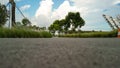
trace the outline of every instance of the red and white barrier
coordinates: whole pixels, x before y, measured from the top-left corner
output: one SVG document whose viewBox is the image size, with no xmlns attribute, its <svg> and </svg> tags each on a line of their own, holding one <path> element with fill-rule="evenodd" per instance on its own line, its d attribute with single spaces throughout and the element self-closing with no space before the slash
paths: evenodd
<svg viewBox="0 0 120 68">
<path fill-rule="evenodd" d="M 120 29 L 118 29 L 118 38 L 120 38 Z"/>
</svg>

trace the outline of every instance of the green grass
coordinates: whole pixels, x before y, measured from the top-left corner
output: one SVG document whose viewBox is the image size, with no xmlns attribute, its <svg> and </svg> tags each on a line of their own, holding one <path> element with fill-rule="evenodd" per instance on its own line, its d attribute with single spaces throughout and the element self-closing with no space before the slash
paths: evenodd
<svg viewBox="0 0 120 68">
<path fill-rule="evenodd" d="M 79 38 L 102 38 L 113 37 L 117 37 L 117 30 L 113 31 L 107 32 L 87 32 L 77 33 L 67 34 L 63 35 L 59 35 L 59 37 L 72 37 L 76 38 L 74 37 Z"/>
<path fill-rule="evenodd" d="M 51 38 L 52 36 L 49 32 L 43 31 L 38 31 L 40 32 L 32 30 L 30 29 L 31 30 L 27 29 L 21 29 L 23 28 L 19 29 L 15 28 L 10 29 L 6 28 L 0 28 L 0 38 Z"/>
</svg>

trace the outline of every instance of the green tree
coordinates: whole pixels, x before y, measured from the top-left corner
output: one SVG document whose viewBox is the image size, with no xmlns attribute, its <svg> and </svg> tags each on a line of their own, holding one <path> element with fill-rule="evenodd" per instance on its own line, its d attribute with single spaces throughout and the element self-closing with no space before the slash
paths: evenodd
<svg viewBox="0 0 120 68">
<path fill-rule="evenodd" d="M 8 16 L 7 10 L 5 6 L 5 5 L 0 4 L 0 27 L 1 27 L 5 24 L 8 19 L 7 20 Z"/>
<path fill-rule="evenodd" d="M 66 30 L 65 25 L 66 21 L 67 20 L 63 19 L 59 21 L 60 29 L 60 30 L 58 31 L 63 32 Z"/>
<path fill-rule="evenodd" d="M 16 22 L 16 26 L 22 26 L 21 22 Z"/>
<path fill-rule="evenodd" d="M 22 21 L 22 22 L 24 26 L 31 25 L 31 22 L 26 18 L 25 17 Z"/>
<path fill-rule="evenodd" d="M 55 32 L 53 24 L 51 24 L 49 28 L 48 26 L 49 31 L 53 33 Z"/>
<path fill-rule="evenodd" d="M 65 22 L 66 28 L 67 29 L 70 27 L 71 23 L 73 27 L 72 29 L 74 32 L 77 27 L 78 27 L 82 28 L 81 27 L 85 25 L 85 22 L 80 15 L 80 13 L 79 12 L 73 13 L 74 12 L 69 12 L 65 19 L 66 19 L 66 24 Z"/>
<path fill-rule="evenodd" d="M 59 20 L 55 20 L 52 25 L 49 26 L 51 27 L 47 28 L 53 33 L 55 33 L 55 31 L 60 31 L 61 30 L 60 21 Z"/>
<path fill-rule="evenodd" d="M 73 27 L 72 30 L 75 31 L 75 29 L 79 27 L 80 28 L 85 25 L 85 22 L 80 15 L 80 13 L 79 12 L 73 13 L 74 12 L 69 12 L 67 16 L 66 15 L 65 19 L 60 20 L 56 20 L 53 22 L 54 23 L 50 25 L 49 30 L 53 32 L 54 33 L 56 31 L 63 32 L 67 32 L 71 25 L 71 23 Z"/>
</svg>

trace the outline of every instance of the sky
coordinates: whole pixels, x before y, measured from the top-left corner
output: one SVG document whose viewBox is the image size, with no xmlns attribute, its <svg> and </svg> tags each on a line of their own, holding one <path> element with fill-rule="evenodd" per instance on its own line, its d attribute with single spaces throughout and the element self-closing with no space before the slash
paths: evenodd
<svg viewBox="0 0 120 68">
<path fill-rule="evenodd" d="M 104 14 L 115 17 L 116 15 L 120 14 L 120 0 L 15 0 L 16 4 L 17 7 L 20 8 L 20 9 L 23 13 L 32 23 L 32 25 L 36 25 L 42 27 L 47 27 L 51 25 L 49 24 L 52 24 L 54 20 L 58 19 L 61 20 L 59 19 L 64 19 L 65 17 L 68 13 L 69 12 L 80 12 L 80 16 L 85 20 L 85 26 L 82 27 L 81 30 L 112 30 L 108 24 L 105 20 L 102 15 Z M 19 12 L 17 10 L 16 13 L 16 20 L 19 21 L 23 19 L 23 18 Z M 0 0 L 0 3 L 5 4 L 6 4 L 10 1 L 8 0 Z"/>
</svg>

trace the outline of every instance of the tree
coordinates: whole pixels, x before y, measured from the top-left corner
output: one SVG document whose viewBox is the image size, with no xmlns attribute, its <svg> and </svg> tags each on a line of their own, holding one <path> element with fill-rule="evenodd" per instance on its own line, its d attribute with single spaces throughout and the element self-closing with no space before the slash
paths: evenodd
<svg viewBox="0 0 120 68">
<path fill-rule="evenodd" d="M 55 31 L 60 31 L 61 30 L 60 21 L 59 20 L 55 20 L 52 25 L 51 24 L 49 28 L 48 28 L 51 32 L 55 33 Z"/>
<path fill-rule="evenodd" d="M 85 25 L 85 22 L 80 15 L 80 13 L 79 12 L 73 13 L 74 12 L 69 12 L 67 16 L 66 15 L 65 19 L 60 20 L 56 20 L 53 22 L 54 23 L 50 25 L 49 30 L 53 32 L 57 31 L 61 32 L 65 31 L 63 32 L 67 32 L 71 25 L 73 26 L 72 31 L 76 31 L 74 30 L 79 27 L 80 28 Z"/>
<path fill-rule="evenodd" d="M 16 26 L 22 26 L 21 22 L 16 22 Z"/>
<path fill-rule="evenodd" d="M 53 33 L 55 32 L 53 24 L 51 24 L 49 28 L 48 26 L 49 31 Z"/>
<path fill-rule="evenodd" d="M 66 28 L 66 29 L 70 28 L 70 25 L 74 26 L 73 27 L 72 29 L 74 32 L 77 27 L 78 27 L 82 28 L 81 27 L 85 25 L 85 22 L 80 15 L 80 13 L 79 12 L 73 13 L 74 12 L 69 12 L 65 19 L 66 19 L 66 24 L 65 22 Z"/>
<path fill-rule="evenodd" d="M 8 16 L 7 10 L 5 6 L 5 5 L 0 4 L 0 27 L 4 25 L 8 19 L 7 20 Z"/>
<path fill-rule="evenodd" d="M 31 25 L 31 22 L 26 18 L 25 17 L 22 21 L 22 22 L 24 26 Z"/>
</svg>

